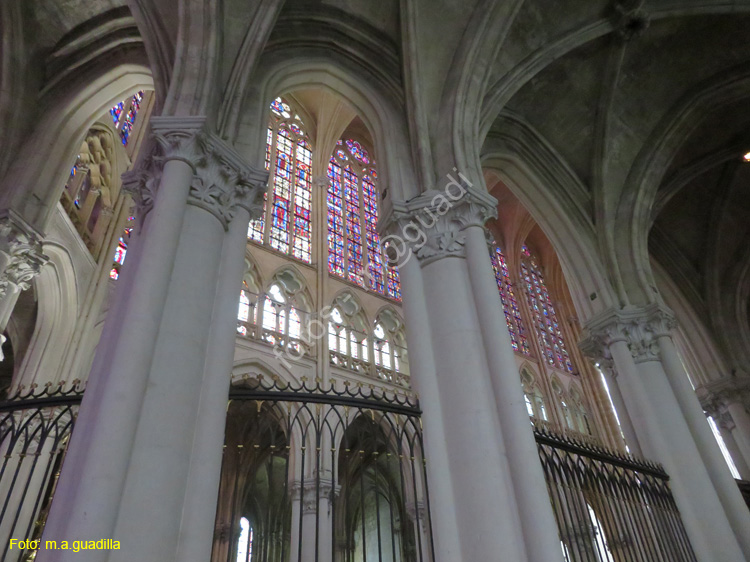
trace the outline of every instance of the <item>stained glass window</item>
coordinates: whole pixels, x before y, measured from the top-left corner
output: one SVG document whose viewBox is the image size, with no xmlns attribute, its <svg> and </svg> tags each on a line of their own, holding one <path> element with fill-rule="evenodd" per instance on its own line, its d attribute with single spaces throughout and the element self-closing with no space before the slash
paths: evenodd
<svg viewBox="0 0 750 562">
<path fill-rule="evenodd" d="M 137 116 L 144 98 L 144 91 L 140 91 L 127 100 L 120 102 L 111 108 L 110 112 L 115 128 L 119 130 L 121 141 L 124 146 L 128 145 L 129 138 L 135 124 Z"/>
<path fill-rule="evenodd" d="M 531 314 L 539 337 L 541 349 L 545 359 L 550 365 L 570 372 L 574 371 L 564 341 L 560 326 L 545 283 L 543 274 L 537 260 L 524 244 L 522 248 L 522 259 L 521 266 L 522 280 L 526 287 Z"/>
<path fill-rule="evenodd" d="M 327 196 L 328 216 L 328 228 L 329 272 L 335 275 L 394 299 L 400 300 L 400 283 L 397 269 L 389 264 L 384 255 L 377 232 L 378 208 L 377 171 L 374 163 L 365 149 L 356 141 L 350 139 L 345 141 L 339 140 L 329 163 L 328 170 L 329 183 Z"/>
<path fill-rule="evenodd" d="M 114 262 L 109 274 L 111 279 L 115 280 L 119 279 L 120 269 L 124 263 L 135 223 L 135 216 L 130 216 L 120 237 L 113 257 L 113 262 Z"/>
<path fill-rule="evenodd" d="M 491 260 L 503 306 L 504 311 L 512 346 L 514 350 L 522 353 L 527 356 L 531 354 L 529 344 L 526 335 L 525 327 L 521 315 L 505 257 L 499 247 L 495 245 L 491 254 Z"/>
<path fill-rule="evenodd" d="M 300 118 L 282 98 L 276 98 L 271 104 L 271 119 L 267 132 L 266 155 L 265 161 L 266 167 L 271 173 L 269 179 L 271 198 L 270 212 L 267 217 L 268 195 L 264 201 L 263 215 L 259 219 L 249 222 L 248 239 L 261 243 L 267 243 L 275 250 L 288 254 L 307 263 L 311 262 L 312 151 Z"/>
</svg>

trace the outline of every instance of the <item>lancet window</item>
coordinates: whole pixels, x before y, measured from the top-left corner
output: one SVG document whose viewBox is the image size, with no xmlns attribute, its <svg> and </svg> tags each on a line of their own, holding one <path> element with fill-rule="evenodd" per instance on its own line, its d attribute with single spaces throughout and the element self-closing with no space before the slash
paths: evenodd
<svg viewBox="0 0 750 562">
<path fill-rule="evenodd" d="M 268 244 L 272 248 L 307 263 L 312 261 L 311 246 L 312 231 L 311 224 L 312 200 L 312 148 L 300 117 L 284 99 L 276 98 L 269 107 L 271 115 L 267 132 L 266 157 L 266 167 L 270 172 L 269 179 L 270 207 L 265 200 L 263 215 L 249 224 L 248 238 L 256 242 Z"/>
<path fill-rule="evenodd" d="M 499 247 L 495 245 L 491 253 L 491 260 L 503 306 L 512 346 L 515 351 L 520 352 L 527 356 L 531 354 L 529 343 L 526 336 L 526 332 L 505 257 Z"/>
<path fill-rule="evenodd" d="M 328 264 L 330 273 L 394 299 L 400 300 L 400 282 L 397 269 L 387 263 L 376 228 L 378 217 L 378 193 L 377 186 L 378 176 L 374 161 L 360 143 L 351 139 L 338 141 L 328 167 Z"/>
<path fill-rule="evenodd" d="M 525 244 L 522 248 L 521 274 L 526 290 L 531 314 L 540 342 L 540 346 L 546 362 L 552 366 L 569 372 L 573 372 L 572 364 L 566 348 L 560 325 L 545 282 L 543 273 L 536 257 L 532 255 Z"/>
</svg>

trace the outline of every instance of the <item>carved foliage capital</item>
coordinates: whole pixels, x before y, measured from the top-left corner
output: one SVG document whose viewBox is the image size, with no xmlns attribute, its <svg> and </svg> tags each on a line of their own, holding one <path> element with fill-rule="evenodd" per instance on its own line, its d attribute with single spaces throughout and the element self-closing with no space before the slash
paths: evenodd
<svg viewBox="0 0 750 562">
<path fill-rule="evenodd" d="M 696 389 L 696 393 L 705 412 L 712 416 L 719 425 L 733 423 L 729 409 L 730 405 L 738 405 L 750 412 L 750 379 L 743 377 L 726 377 L 704 385 Z"/>
<path fill-rule="evenodd" d="M 413 254 L 424 264 L 446 257 L 465 257 L 464 247 L 466 242 L 465 229 L 472 226 L 483 226 L 486 221 L 497 216 L 496 200 L 486 192 L 477 189 L 470 185 L 465 187 L 456 181 L 448 183 L 444 191 L 430 190 L 407 202 L 395 201 L 381 222 L 381 227 L 385 235 L 382 240 L 386 247 L 392 247 L 400 257 Z"/>
<path fill-rule="evenodd" d="M 296 481 L 292 484 L 291 489 L 292 499 L 295 501 L 301 501 L 301 509 L 304 514 L 316 513 L 318 511 L 322 511 L 324 506 L 328 509 L 338 495 L 341 487 L 335 486 L 331 480 L 322 478 L 318 480 L 311 478 L 310 480 L 306 480 L 303 485 L 300 481 Z"/>
<path fill-rule="evenodd" d="M 240 207 L 246 209 L 252 219 L 259 217 L 262 212 L 263 196 L 266 188 L 268 173 L 264 171 L 260 172 L 247 165 L 231 146 L 216 135 L 205 130 L 203 118 L 154 117 L 152 121 L 152 134 L 158 148 L 156 153 L 146 161 L 141 169 L 123 173 L 123 189 L 133 197 L 140 221 L 153 207 L 165 163 L 173 159 L 188 163 L 194 172 L 189 191 L 188 203 L 204 209 L 216 216 L 226 229 Z"/>
<path fill-rule="evenodd" d="M 0 249 L 2 268 L 0 275 L 0 298 L 4 297 L 7 293 L 15 288 L 20 291 L 28 289 L 32 280 L 39 272 L 41 268 L 49 259 L 42 251 L 42 242 L 40 236 L 27 227 L 20 219 L 6 215 L 0 218 Z"/>
<path fill-rule="evenodd" d="M 628 307 L 618 310 L 610 309 L 587 324 L 584 334 L 579 346 L 585 354 L 597 361 L 605 362 L 612 358 L 609 349 L 612 344 L 618 341 L 625 341 L 636 363 L 660 360 L 658 338 L 664 336 L 669 336 L 676 326 L 676 322 L 671 312 L 663 306 L 655 304 L 640 308 Z"/>
<path fill-rule="evenodd" d="M 198 161 L 198 165 L 190 188 L 189 203 L 205 209 L 215 215 L 225 227 L 234 217 L 238 208 L 245 208 L 253 220 L 261 215 L 263 206 L 263 195 L 266 189 L 268 172 L 259 172 L 245 164 L 232 147 L 215 135 L 202 135 L 199 140 L 202 156 Z"/>
</svg>

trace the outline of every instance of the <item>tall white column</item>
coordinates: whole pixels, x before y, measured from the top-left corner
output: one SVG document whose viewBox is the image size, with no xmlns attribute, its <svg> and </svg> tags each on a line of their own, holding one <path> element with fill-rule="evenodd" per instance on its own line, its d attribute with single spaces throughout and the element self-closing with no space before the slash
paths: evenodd
<svg viewBox="0 0 750 562">
<path fill-rule="evenodd" d="M 461 547 L 458 522 L 453 507 L 455 502 L 450 467 L 450 455 L 445 436 L 443 409 L 438 388 L 430 324 L 423 289 L 423 274 L 417 259 L 413 258 L 399 263 L 399 273 L 403 297 L 403 306 L 409 355 L 409 365 L 412 388 L 419 394 L 424 434 L 427 479 L 429 486 L 429 503 L 433 540 L 438 561 L 461 560 Z"/>
<path fill-rule="evenodd" d="M 513 352 L 495 276 L 492 269 L 483 225 L 469 222 L 464 231 L 466 238 L 466 253 L 474 301 L 489 362 L 496 403 L 518 506 L 529 561 L 540 562 L 549 562 L 562 559 L 558 530 L 551 505 L 535 439 L 530 425 L 517 365 Z M 468 216 L 468 222 L 480 218 Z"/>
<path fill-rule="evenodd" d="M 750 480 L 750 465 L 748 465 L 743 454 L 738 445 L 733 432 L 736 427 L 729 412 L 720 413 L 716 411 L 712 416 L 732 460 L 742 480 Z"/>
<path fill-rule="evenodd" d="M 203 377 L 203 385 L 196 417 L 190 465 L 176 559 L 182 562 L 205 562 L 210 560 L 220 479 L 226 420 L 226 406 L 228 401 L 235 345 L 238 302 L 245 266 L 244 258 L 247 241 L 247 230 L 251 214 L 256 215 L 262 211 L 262 207 L 247 209 L 239 207 L 226 235 L 219 268 L 219 276 Z"/>
<path fill-rule="evenodd" d="M 734 426 L 732 430 L 732 434 L 739 450 L 743 457 L 745 463 L 750 467 L 750 416 L 744 404 L 735 397 L 735 399 L 730 399 L 727 404 L 727 412 L 731 415 Z M 746 479 L 750 479 L 749 475 Z"/>
<path fill-rule="evenodd" d="M 741 544 L 743 539 L 733 527 L 710 474 L 711 467 L 707 465 L 684 412 L 662 364 L 658 334 L 665 333 L 664 323 L 670 321 L 661 309 L 652 307 L 645 309 L 610 310 L 590 322 L 587 327 L 588 337 L 599 342 L 610 353 L 619 374 L 618 381 L 639 442 L 646 456 L 661 463 L 670 477 L 670 485 L 696 556 L 700 562 L 742 562 L 746 560 Z"/>
<path fill-rule="evenodd" d="M 622 391 L 618 382 L 617 372 L 608 348 L 603 348 L 594 340 L 589 337 L 580 341 L 579 346 L 584 353 L 593 359 L 597 367 L 605 378 L 612 404 L 615 410 L 621 431 L 629 450 L 631 454 L 642 455 L 640 444 L 629 412 L 625 404 Z"/>
<path fill-rule="evenodd" d="M 486 346 L 472 288 L 472 280 L 466 255 L 466 235 L 460 231 L 467 225 L 466 214 L 476 212 L 476 198 L 453 193 L 428 192 L 407 202 L 391 202 L 382 219 L 391 232 L 383 241 L 390 246 L 389 255 L 398 265 L 404 281 L 414 281 L 420 277 L 426 315 L 418 319 L 424 323 L 416 326 L 407 314 L 408 337 L 412 337 L 412 330 L 424 330 L 429 336 L 432 353 L 431 372 L 412 372 L 412 379 L 423 395 L 427 464 L 446 463 L 429 473 L 430 507 L 438 562 L 453 560 L 493 560 L 501 553 L 509 559 L 521 561 L 530 560 L 524 538 L 515 485 L 509 464 L 510 453 L 501 427 Z M 433 501 L 433 491 L 441 486 L 452 493 L 440 496 L 441 501 L 453 501 L 452 506 L 442 506 Z M 420 289 L 405 282 L 402 290 L 405 307 Z M 444 552 L 441 545 L 443 531 L 453 540 L 449 547 L 461 546 L 458 554 Z M 419 368 L 419 358 L 414 355 L 413 343 L 409 340 L 411 363 Z M 430 447 L 441 437 L 442 445 L 435 451 Z M 412 269 L 418 260 L 421 270 L 418 275 Z M 431 435 L 433 423 L 442 436 Z M 455 525 L 454 529 L 445 528 L 448 521 Z M 562 558 L 558 543 L 556 557 Z M 432 416 L 442 418 L 439 425 Z M 446 516 L 442 509 L 447 509 L 452 515 Z M 532 461 L 539 462 L 536 451 Z"/>
<path fill-rule="evenodd" d="M 205 131 L 203 118 L 152 118 L 152 130 L 162 149 L 161 179 L 151 176 L 138 183 L 139 217 L 147 216 L 135 256 L 129 254 L 116 304 L 104 330 L 44 536 L 55 541 L 111 538 L 121 542 L 120 551 L 40 551 L 40 560 L 123 561 L 137 559 L 175 560 L 184 510 L 191 503 L 186 484 L 195 468 L 193 454 L 206 459 L 212 454 L 193 449 L 199 418 L 204 421 L 206 403 L 200 404 L 215 382 L 213 368 L 221 365 L 219 345 L 227 352 L 226 342 L 216 341 L 221 332 L 212 331 L 212 321 L 229 313 L 216 302 L 224 290 L 220 270 L 227 229 L 240 205 L 257 200 L 262 176 L 249 169 L 225 142 Z M 222 334 L 234 342 L 234 332 Z"/>
<path fill-rule="evenodd" d="M 750 512 L 725 461 L 706 419 L 697 397 L 690 383 L 669 331 L 656 332 L 662 365 L 698 448 L 726 514 L 746 557 L 750 558 Z"/>
</svg>

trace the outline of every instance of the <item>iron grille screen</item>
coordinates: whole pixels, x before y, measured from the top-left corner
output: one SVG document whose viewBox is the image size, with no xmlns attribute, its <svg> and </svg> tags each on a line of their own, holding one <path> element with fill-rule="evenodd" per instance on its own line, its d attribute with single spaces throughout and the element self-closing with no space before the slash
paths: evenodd
<svg viewBox="0 0 750 562">
<path fill-rule="evenodd" d="M 651 562 L 659 560 L 674 562 L 691 562 L 696 561 L 668 484 L 668 477 L 660 466 L 555 434 L 543 428 L 535 428 L 535 435 L 560 536 L 562 551 L 567 562 Z"/>
</svg>

